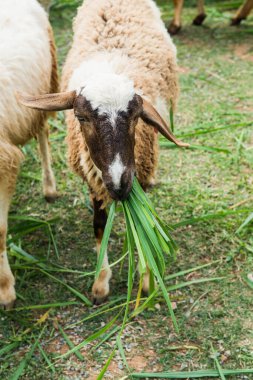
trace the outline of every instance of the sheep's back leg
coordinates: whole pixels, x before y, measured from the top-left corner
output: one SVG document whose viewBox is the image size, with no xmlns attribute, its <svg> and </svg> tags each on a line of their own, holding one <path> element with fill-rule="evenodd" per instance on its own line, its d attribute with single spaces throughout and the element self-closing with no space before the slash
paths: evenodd
<svg viewBox="0 0 253 380">
<path fill-rule="evenodd" d="M 243 4 L 238 10 L 236 14 L 232 19 L 231 21 L 231 25 L 238 25 L 240 24 L 242 20 L 246 19 L 249 14 L 251 11 L 253 7 L 253 0 L 246 0 Z"/>
<path fill-rule="evenodd" d="M 147 271 L 144 273 L 143 278 L 142 286 L 142 290 L 145 295 L 148 295 L 149 294 L 150 278 L 150 270 L 148 266 L 147 267 Z"/>
<path fill-rule="evenodd" d="M 99 276 L 95 281 L 92 288 L 93 303 L 97 305 L 102 303 L 106 299 L 109 294 L 109 283 L 111 276 L 111 270 L 109 266 L 107 253 L 106 251 L 105 255 L 101 272 L 100 272 Z M 94 215 L 94 219 L 93 224 L 96 240 L 97 256 L 99 255 L 101 244 L 102 239 L 107 220 L 107 215 L 106 210 L 100 208 L 102 204 L 99 200 L 93 199 Z"/>
<path fill-rule="evenodd" d="M 20 162 L 22 158 L 22 153 L 16 147 L 9 144 L 0 143 L 0 305 L 7 309 L 12 306 L 16 298 L 14 284 L 15 286 L 15 280 L 10 268 L 7 255 L 6 243 L 7 229 L 8 212 L 11 199 L 14 190 Z"/>
<path fill-rule="evenodd" d="M 54 201 L 57 197 L 56 183 L 51 163 L 51 157 L 48 138 L 49 134 L 48 130 L 49 130 L 47 123 L 45 123 L 44 129 L 43 127 L 38 135 L 38 139 L 41 155 L 42 164 L 43 186 L 43 191 L 45 198 L 48 202 L 50 202 Z"/>
<path fill-rule="evenodd" d="M 172 35 L 174 35 L 178 33 L 180 31 L 181 27 L 181 17 L 184 0 L 173 0 L 174 6 L 174 15 L 173 19 L 170 24 L 168 28 L 168 32 Z"/>
<path fill-rule="evenodd" d="M 204 0 L 198 0 L 198 4 L 197 7 L 198 13 L 194 20 L 193 19 L 193 24 L 197 26 L 203 25 L 202 24 L 206 17 L 206 15 L 204 7 Z"/>
</svg>

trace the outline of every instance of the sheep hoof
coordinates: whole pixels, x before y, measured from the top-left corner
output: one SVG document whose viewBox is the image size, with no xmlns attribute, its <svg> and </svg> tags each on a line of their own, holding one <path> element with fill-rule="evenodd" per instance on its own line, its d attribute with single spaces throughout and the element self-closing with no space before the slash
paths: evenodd
<svg viewBox="0 0 253 380">
<path fill-rule="evenodd" d="M 142 294 L 144 297 L 148 297 L 150 294 L 150 274 L 148 269 L 148 272 L 144 274 L 142 288 Z M 156 286 L 156 280 L 155 282 L 155 288 Z"/>
<path fill-rule="evenodd" d="M 47 193 L 49 194 L 44 194 L 45 200 L 49 203 L 54 203 L 57 199 L 59 197 L 58 193 L 50 193 L 52 194 Z"/>
<path fill-rule="evenodd" d="M 177 33 L 181 30 L 181 26 L 179 25 L 175 25 L 173 22 L 173 20 L 168 27 L 167 29 L 169 33 L 169 34 L 174 35 L 179 34 Z"/>
<path fill-rule="evenodd" d="M 200 14 L 198 15 L 197 15 L 193 21 L 193 25 L 198 26 L 202 25 L 202 24 L 206 17 L 206 14 Z"/>
<path fill-rule="evenodd" d="M 92 300 L 94 306 L 98 306 L 104 303 L 108 300 L 108 296 L 103 297 L 99 298 L 101 297 L 94 297 L 93 295 Z"/>
<path fill-rule="evenodd" d="M 13 309 L 15 304 L 15 300 L 10 302 L 9 303 L 0 305 L 0 309 L 5 310 L 3 311 L 8 311 Z"/>
<path fill-rule="evenodd" d="M 143 288 L 142 287 L 142 292 L 141 292 L 143 297 L 148 297 L 150 294 L 149 289 Z"/>
<path fill-rule="evenodd" d="M 11 276 L 10 278 L 6 278 L 6 282 L 0 287 L 0 305 L 1 309 L 5 310 L 9 310 L 13 308 L 16 298 L 14 283 L 14 278 Z"/>
<path fill-rule="evenodd" d="M 244 18 L 238 18 L 240 17 L 236 18 L 237 17 L 233 18 L 232 17 L 230 24 L 232 26 L 236 26 L 240 25 L 242 20 L 244 20 Z"/>
<path fill-rule="evenodd" d="M 92 294 L 93 304 L 95 305 L 99 305 L 103 303 L 108 299 L 109 291 L 109 280 L 108 282 L 105 276 L 105 279 L 101 280 L 99 277 L 94 283 L 92 289 Z"/>
</svg>

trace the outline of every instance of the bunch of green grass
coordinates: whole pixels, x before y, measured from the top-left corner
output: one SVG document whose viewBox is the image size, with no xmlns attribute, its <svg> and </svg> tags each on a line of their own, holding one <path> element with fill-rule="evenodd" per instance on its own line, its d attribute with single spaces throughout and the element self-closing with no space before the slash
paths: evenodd
<svg viewBox="0 0 253 380">
<path fill-rule="evenodd" d="M 158 288 L 155 283 L 159 286 L 163 295 L 169 310 L 175 329 L 178 330 L 177 324 L 169 296 L 165 285 L 163 279 L 165 272 L 165 254 L 175 258 L 177 247 L 171 236 L 170 229 L 159 217 L 151 203 L 142 189 L 136 178 L 134 178 L 132 190 L 127 200 L 123 201 L 122 204 L 126 226 L 126 236 L 123 250 L 123 254 L 128 254 L 129 261 L 128 276 L 128 302 L 130 301 L 132 286 L 133 288 L 134 274 L 136 273 L 134 252 L 137 251 L 139 262 L 138 266 L 140 277 L 139 289 L 136 304 L 136 308 L 138 308 L 141 295 L 142 281 L 143 277 L 148 269 L 150 272 L 150 286 L 149 291 L 150 295 L 146 304 L 150 306 L 158 292 Z M 116 207 L 116 202 L 113 202 L 110 209 L 106 226 L 102 242 L 96 270 L 96 277 L 98 277 L 101 270 L 104 257 L 107 247 L 114 219 Z"/>
</svg>

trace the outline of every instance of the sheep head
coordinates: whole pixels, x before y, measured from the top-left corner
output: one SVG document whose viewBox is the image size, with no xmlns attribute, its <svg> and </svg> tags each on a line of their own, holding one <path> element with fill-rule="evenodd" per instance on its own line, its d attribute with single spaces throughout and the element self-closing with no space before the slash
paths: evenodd
<svg viewBox="0 0 253 380">
<path fill-rule="evenodd" d="M 122 200 L 126 199 L 132 187 L 133 178 L 135 173 L 134 144 L 135 146 L 135 127 L 140 117 L 147 125 L 156 129 L 165 137 L 180 147 L 187 147 L 188 145 L 178 141 L 169 129 L 167 124 L 153 106 L 145 99 L 134 92 L 130 99 L 125 99 L 125 105 L 120 107 L 114 107 L 116 104 L 102 104 L 90 100 L 86 92 L 82 88 L 78 93 L 74 91 L 56 94 L 51 94 L 35 96 L 17 95 L 19 101 L 24 105 L 35 109 L 47 111 L 55 111 L 67 109 L 73 109 L 75 115 L 80 125 L 80 129 L 90 152 L 91 157 L 96 166 L 101 170 L 102 174 L 103 180 L 112 198 L 118 200 Z"/>
</svg>

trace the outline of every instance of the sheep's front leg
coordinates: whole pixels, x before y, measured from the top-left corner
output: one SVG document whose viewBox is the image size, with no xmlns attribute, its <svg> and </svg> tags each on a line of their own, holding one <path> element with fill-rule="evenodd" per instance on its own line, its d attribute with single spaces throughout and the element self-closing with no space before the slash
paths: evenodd
<svg viewBox="0 0 253 380">
<path fill-rule="evenodd" d="M 143 276 L 142 290 L 145 295 L 148 295 L 149 294 L 150 280 L 150 270 L 148 266 L 147 265 L 147 269 Z"/>
<path fill-rule="evenodd" d="M 173 0 L 174 6 L 174 15 L 173 19 L 168 28 L 168 32 L 173 35 L 177 34 L 180 31 L 181 27 L 181 17 L 184 0 Z"/>
<path fill-rule="evenodd" d="M 16 298 L 14 284 L 15 286 L 15 280 L 10 268 L 7 255 L 6 245 L 7 225 L 8 211 L 10 200 L 10 190 L 7 185 L 0 180 L 0 305 L 7 309 L 11 308 Z"/>
<path fill-rule="evenodd" d="M 197 9 L 198 7 L 198 13 L 194 20 L 193 19 L 193 24 L 197 26 L 203 25 L 202 24 L 206 17 L 204 6 L 204 0 L 198 0 L 198 4 Z"/>
<path fill-rule="evenodd" d="M 43 191 L 45 198 L 48 202 L 50 202 L 54 201 L 57 197 L 56 183 L 54 175 L 51 164 L 51 158 L 49 146 L 48 135 L 48 126 L 49 125 L 45 124 L 38 136 L 38 138 L 40 149 L 42 162 L 43 182 Z"/>
<path fill-rule="evenodd" d="M 109 283 L 111 276 L 111 270 L 109 266 L 107 253 L 106 251 L 105 255 L 101 272 L 100 272 L 99 276 L 95 281 L 92 288 L 93 302 L 95 305 L 99 305 L 106 299 L 109 293 Z M 97 255 L 99 255 L 101 244 L 102 239 L 105 227 L 107 220 L 107 215 L 106 210 L 100 208 L 102 204 L 101 202 L 95 199 L 93 200 L 94 214 L 94 221 L 93 223 L 96 240 Z"/>
</svg>

